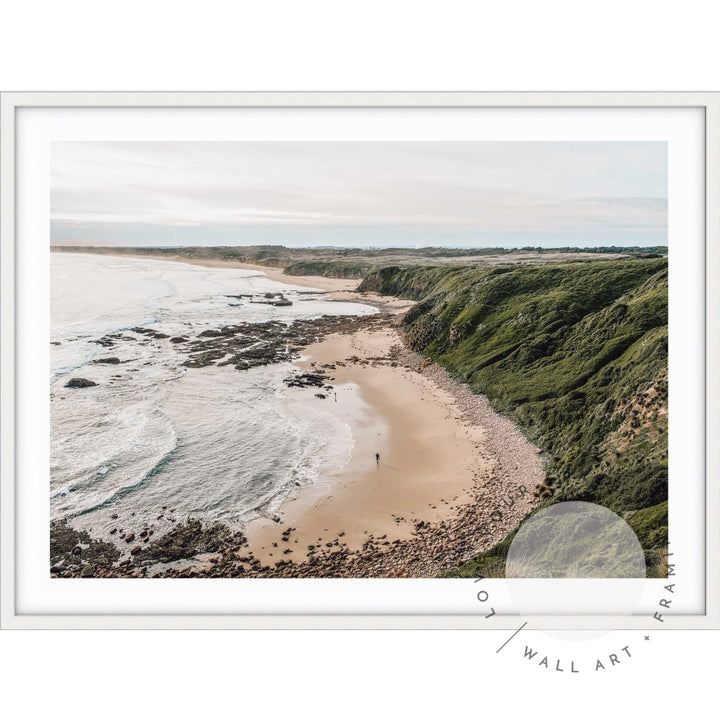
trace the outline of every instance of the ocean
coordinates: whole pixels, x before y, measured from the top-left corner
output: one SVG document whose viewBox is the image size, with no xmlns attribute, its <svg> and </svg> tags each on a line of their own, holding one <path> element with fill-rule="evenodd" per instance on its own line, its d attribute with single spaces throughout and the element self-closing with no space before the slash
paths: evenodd
<svg viewBox="0 0 720 720">
<path fill-rule="evenodd" d="M 186 358 L 172 343 L 136 334 L 136 341 L 118 342 L 109 349 L 96 342 L 107 335 L 142 326 L 172 336 L 194 336 L 205 330 L 240 322 L 291 321 L 330 315 L 359 315 L 377 312 L 367 305 L 330 301 L 303 288 L 270 280 L 262 274 L 249 270 L 207 268 L 183 263 L 119 257 L 51 253 L 51 365 L 50 372 L 51 436 L 50 500 L 51 520 L 71 519 L 74 524 L 104 534 L 117 525 L 117 516 L 125 520 L 124 528 L 157 521 L 158 515 L 240 523 L 275 512 L 295 488 L 319 482 L 328 469 L 338 470 L 348 462 L 354 444 L 350 424 L 320 401 L 310 402 L 307 391 L 288 388 L 283 381 L 294 369 L 287 362 L 241 370 L 230 367 L 183 368 Z M 254 304 L 239 296 L 281 292 L 294 303 L 289 307 Z M 96 381 L 95 387 L 76 389 L 64 387 L 73 376 Z M 357 394 L 351 399 L 356 412 L 369 412 Z M 92 360 L 117 356 L 118 364 L 96 364 Z"/>
</svg>

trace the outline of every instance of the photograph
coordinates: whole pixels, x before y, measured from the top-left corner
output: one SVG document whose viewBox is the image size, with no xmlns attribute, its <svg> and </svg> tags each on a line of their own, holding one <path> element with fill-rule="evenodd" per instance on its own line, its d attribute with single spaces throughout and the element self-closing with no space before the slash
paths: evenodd
<svg viewBox="0 0 720 720">
<path fill-rule="evenodd" d="M 194 578 L 664 578 L 668 576 L 668 199 L 668 142 L 652 140 L 127 141 L 69 139 L 50 142 L 50 363 L 49 574 L 51 578 Z"/>
</svg>

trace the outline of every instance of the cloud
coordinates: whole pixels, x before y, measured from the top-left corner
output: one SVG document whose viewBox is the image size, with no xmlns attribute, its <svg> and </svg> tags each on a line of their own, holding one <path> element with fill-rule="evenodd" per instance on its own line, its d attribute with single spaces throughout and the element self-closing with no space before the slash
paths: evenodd
<svg viewBox="0 0 720 720">
<path fill-rule="evenodd" d="M 212 142 L 64 142 L 53 143 L 51 166 L 51 220 L 57 224 L 229 225 L 234 226 L 394 226 L 424 230 L 457 229 L 494 232 L 610 229 L 665 229 L 667 224 L 667 150 L 664 142 L 347 142 L 310 143 L 266 142 L 242 143 Z"/>
</svg>

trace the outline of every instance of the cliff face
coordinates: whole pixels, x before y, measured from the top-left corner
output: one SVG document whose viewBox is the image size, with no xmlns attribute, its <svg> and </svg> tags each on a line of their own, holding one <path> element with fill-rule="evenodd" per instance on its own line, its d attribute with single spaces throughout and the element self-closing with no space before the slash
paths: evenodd
<svg viewBox="0 0 720 720">
<path fill-rule="evenodd" d="M 642 513 L 642 538 L 647 551 L 667 543 L 667 443 L 668 279 L 666 258 L 642 257 L 629 259 L 485 268 L 385 268 L 368 275 L 359 288 L 403 296 L 419 301 L 404 318 L 407 343 L 448 369 L 456 378 L 488 397 L 497 410 L 511 416 L 545 453 L 548 478 L 539 492 L 548 503 L 557 500 L 584 500 L 604 505 L 630 520 L 642 508 L 656 508 L 652 513 Z"/>
</svg>

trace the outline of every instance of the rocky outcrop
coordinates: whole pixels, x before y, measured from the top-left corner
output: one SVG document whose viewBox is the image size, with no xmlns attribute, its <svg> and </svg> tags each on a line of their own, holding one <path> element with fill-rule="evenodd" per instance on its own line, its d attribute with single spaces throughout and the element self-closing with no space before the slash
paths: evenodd
<svg viewBox="0 0 720 720">
<path fill-rule="evenodd" d="M 96 382 L 83 378 L 71 378 L 65 385 L 65 387 L 70 388 L 77 388 L 75 389 L 97 386 Z"/>
<path fill-rule="evenodd" d="M 116 561 L 120 558 L 121 552 L 113 543 L 93 539 L 86 531 L 79 531 L 71 527 L 64 521 L 51 523 L 50 530 L 50 554 L 51 574 L 55 576 L 72 576 L 93 577 L 102 572 L 109 572 Z"/>
<path fill-rule="evenodd" d="M 225 525 L 218 523 L 206 527 L 198 520 L 191 520 L 178 525 L 174 529 L 151 542 L 137 553 L 136 562 L 146 564 L 165 563 L 183 559 L 191 558 L 199 554 L 220 552 L 231 547 L 242 547 L 246 541 L 245 536 L 241 533 L 234 533 Z"/>
<path fill-rule="evenodd" d="M 232 365 L 239 370 L 280 362 L 288 362 L 298 357 L 303 348 L 318 341 L 328 334 L 342 332 L 354 332 L 360 329 L 387 322 L 387 316 L 382 314 L 361 316 L 325 316 L 310 320 L 298 320 L 290 324 L 277 321 L 269 321 L 261 323 L 242 323 L 204 330 L 193 339 L 177 346 L 178 351 L 189 355 L 182 365 L 192 368 L 199 368 L 211 365 L 225 366 Z"/>
</svg>

